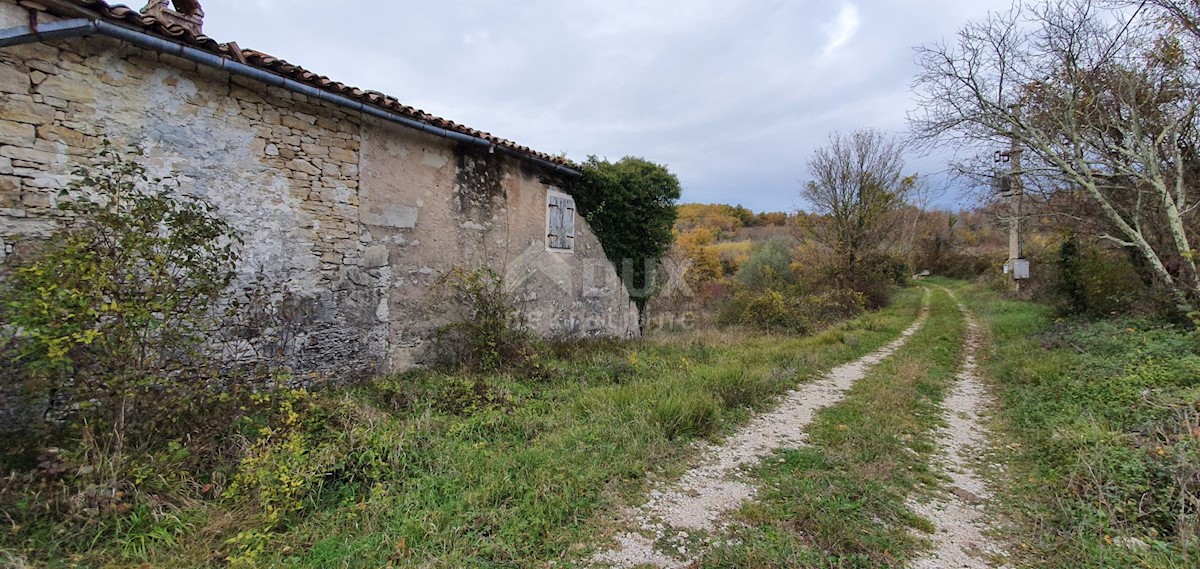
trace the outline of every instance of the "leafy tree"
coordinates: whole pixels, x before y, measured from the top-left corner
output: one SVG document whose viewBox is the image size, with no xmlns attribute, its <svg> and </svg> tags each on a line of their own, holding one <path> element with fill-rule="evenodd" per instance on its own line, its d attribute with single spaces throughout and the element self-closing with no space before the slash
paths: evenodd
<svg viewBox="0 0 1200 569">
<path fill-rule="evenodd" d="M 915 134 L 931 143 L 978 150 L 981 160 L 958 165 L 961 170 L 985 182 L 994 176 L 991 154 L 1015 141 L 1019 150 L 1019 179 L 1026 192 L 1052 205 L 1054 214 L 1072 220 L 1074 226 L 1137 254 L 1145 263 L 1145 271 L 1172 294 L 1184 313 L 1200 304 L 1200 271 L 1197 266 L 1195 178 L 1200 166 L 1196 157 L 1200 79 L 1200 33 L 1196 25 L 1200 4 L 1189 0 L 1118 1 L 1060 0 L 1054 2 L 1018 4 L 1009 13 L 992 15 L 962 28 L 956 41 L 922 47 L 918 58 L 922 71 L 915 83 L 921 109 L 910 118 Z"/>
<path fill-rule="evenodd" d="M 65 403 L 84 412 L 90 426 L 106 425 L 111 432 L 110 451 L 120 457 L 127 421 L 149 418 L 134 411 L 161 414 L 162 393 L 192 383 L 202 387 L 210 377 L 197 377 L 204 345 L 215 323 L 214 304 L 233 279 L 240 241 L 232 228 L 215 214 L 213 206 L 202 199 L 177 193 L 174 180 L 151 178 L 138 160 L 141 150 L 120 152 L 104 141 L 95 166 L 77 168 L 75 181 L 60 193 L 60 207 L 70 221 L 34 254 L 17 262 L 0 287 L 0 320 L 9 325 L 7 357 L 20 368 L 24 383 L 52 403 Z"/>
<path fill-rule="evenodd" d="M 654 277 L 657 261 L 665 254 L 673 239 L 672 231 L 677 215 L 675 205 L 681 194 L 681 187 L 677 177 L 664 166 L 637 157 L 626 157 L 614 163 L 593 156 L 583 165 L 581 178 L 574 182 L 570 190 L 579 208 L 602 244 L 608 257 L 622 272 L 625 284 L 640 313 L 644 313 L 645 304 L 655 291 Z"/>
<path fill-rule="evenodd" d="M 813 239 L 829 248 L 834 253 L 836 274 L 850 285 L 861 284 L 860 280 L 868 271 L 863 267 L 878 260 L 876 256 L 885 251 L 894 238 L 899 217 L 895 214 L 904 203 L 904 197 L 914 184 L 914 178 L 903 176 L 904 161 L 901 147 L 895 140 L 874 129 L 861 129 L 846 135 L 835 133 L 830 136 L 829 144 L 815 151 L 808 164 L 812 180 L 805 185 L 801 193 L 819 216 L 804 219 L 804 225 Z"/>
<path fill-rule="evenodd" d="M 740 204 L 733 206 L 725 206 L 729 211 L 729 213 L 740 220 L 742 226 L 747 226 L 754 225 L 756 221 L 756 217 L 754 213 Z"/>
<path fill-rule="evenodd" d="M 773 288 L 782 288 L 795 283 L 795 277 L 792 267 L 795 254 L 795 244 L 791 239 L 783 237 L 776 237 L 760 245 L 740 267 L 736 276 L 747 286 L 757 290 Z"/>
<path fill-rule="evenodd" d="M 756 215 L 754 225 L 763 226 L 783 226 L 787 225 L 789 217 L 786 212 L 763 212 Z"/>
</svg>

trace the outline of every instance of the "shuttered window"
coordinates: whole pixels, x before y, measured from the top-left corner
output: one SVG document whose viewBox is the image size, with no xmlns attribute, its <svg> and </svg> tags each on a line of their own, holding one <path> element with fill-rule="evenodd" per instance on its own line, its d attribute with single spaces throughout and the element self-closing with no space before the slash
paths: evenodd
<svg viewBox="0 0 1200 569">
<path fill-rule="evenodd" d="M 549 249 L 566 250 L 573 250 L 575 234 L 575 205 L 572 197 L 556 192 L 549 192 L 547 199 L 547 245 Z"/>
</svg>

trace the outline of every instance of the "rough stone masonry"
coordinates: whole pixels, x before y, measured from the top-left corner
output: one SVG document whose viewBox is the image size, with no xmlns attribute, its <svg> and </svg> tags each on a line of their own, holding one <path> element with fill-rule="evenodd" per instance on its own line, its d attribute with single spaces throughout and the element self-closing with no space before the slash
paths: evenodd
<svg viewBox="0 0 1200 569">
<path fill-rule="evenodd" d="M 73 166 L 90 162 L 103 136 L 120 145 L 140 144 L 153 175 L 175 174 L 185 191 L 208 199 L 240 232 L 245 243 L 240 270 L 243 285 L 261 276 L 303 298 L 315 316 L 302 332 L 294 358 L 298 369 L 338 373 L 368 369 L 403 370 L 426 359 L 431 336 L 448 318 L 433 308 L 430 289 L 451 268 L 490 268 L 502 275 L 533 329 L 546 337 L 631 336 L 637 333 L 637 312 L 593 233 L 582 218 L 575 221 L 572 249 L 553 249 L 547 242 L 547 205 L 564 175 L 537 161 L 438 136 L 205 65 L 101 35 L 42 40 L 0 48 L 0 262 L 50 234 L 60 222 L 56 191 L 68 183 Z M 105 3 L 0 0 L 0 30 L 62 22 L 75 16 L 54 7 L 70 3 L 101 21 L 114 20 L 113 11 Z M 162 20 L 142 31 L 177 30 Z"/>
</svg>

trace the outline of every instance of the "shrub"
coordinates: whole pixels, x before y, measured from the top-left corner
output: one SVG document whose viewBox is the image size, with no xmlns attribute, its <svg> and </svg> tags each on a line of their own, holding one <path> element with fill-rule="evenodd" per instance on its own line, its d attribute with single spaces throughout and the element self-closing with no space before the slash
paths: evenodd
<svg viewBox="0 0 1200 569">
<path fill-rule="evenodd" d="M 400 428 L 384 424 L 377 412 L 351 399 L 335 399 L 301 390 L 291 390 L 253 396 L 253 404 L 260 412 L 244 419 L 243 426 L 251 435 L 229 486 L 223 494 L 225 499 L 251 506 L 257 514 L 249 525 L 226 542 L 230 549 L 228 560 L 232 567 L 255 567 L 266 552 L 275 532 L 286 524 L 290 518 L 309 507 L 324 492 L 334 493 L 351 486 L 357 493 L 365 493 L 372 485 L 405 467 L 405 435 Z"/>
<path fill-rule="evenodd" d="M 867 299 L 862 293 L 845 290 L 833 290 L 805 295 L 795 286 L 784 290 L 769 289 L 763 291 L 739 290 L 722 310 L 718 320 L 723 325 L 742 325 L 760 329 L 805 334 L 861 313 L 867 305 Z"/>
<path fill-rule="evenodd" d="M 759 290 L 787 285 L 795 283 L 795 277 L 792 270 L 792 264 L 795 246 L 792 240 L 785 238 L 774 238 L 761 245 L 740 267 L 737 273 L 738 279 L 748 287 Z"/>
<path fill-rule="evenodd" d="M 976 253 L 961 251 L 952 251 L 941 256 L 934 262 L 922 262 L 917 264 L 920 270 L 928 269 L 935 275 L 964 280 L 972 280 L 993 270 L 996 263 L 997 255 Z"/>
<path fill-rule="evenodd" d="M 753 251 L 753 242 L 748 240 L 719 243 L 713 246 L 716 250 L 723 268 L 723 272 L 727 274 L 735 274 L 748 259 Z"/>
<path fill-rule="evenodd" d="M 261 508 L 263 518 L 269 528 L 281 522 L 286 514 L 303 509 L 302 497 L 330 467 L 332 456 L 319 456 L 312 447 L 312 432 L 325 423 L 324 414 L 306 391 L 282 392 L 277 398 L 266 395 L 255 398 L 259 403 L 274 403 L 274 419 L 257 428 L 257 437 L 247 450 L 226 493 L 228 497 L 252 496 Z"/>
<path fill-rule="evenodd" d="M 869 257 L 850 274 L 843 277 L 839 275 L 839 280 L 845 285 L 836 289 L 848 289 L 860 294 L 867 307 L 873 309 L 881 308 L 887 304 L 897 286 L 903 286 L 907 284 L 910 272 L 908 267 L 904 262 L 885 254 L 874 254 Z"/>
<path fill-rule="evenodd" d="M 811 324 L 804 319 L 795 302 L 785 297 L 783 293 L 777 290 L 770 289 L 764 291 L 742 290 L 737 292 L 722 311 L 718 320 L 722 324 L 743 325 L 766 330 L 786 331 L 801 334 L 808 332 Z"/>
<path fill-rule="evenodd" d="M 832 290 L 806 296 L 801 303 L 802 309 L 811 323 L 819 327 L 827 326 L 840 321 L 849 319 L 860 314 L 866 309 L 868 302 L 866 296 L 859 292 L 847 290 Z"/>
<path fill-rule="evenodd" d="M 1098 248 L 1081 244 L 1077 238 L 1067 237 L 1059 248 L 1054 267 L 1057 271 L 1052 286 L 1059 299 L 1058 308 L 1063 314 L 1099 316 L 1145 313 L 1173 316 L 1173 307 L 1164 301 L 1164 296 L 1151 285 L 1144 281 L 1129 259 Z"/>
<path fill-rule="evenodd" d="M 144 425 L 149 432 L 155 420 L 179 411 L 173 407 L 186 403 L 213 378 L 204 366 L 208 359 L 204 344 L 214 325 L 214 306 L 233 278 L 239 240 L 234 230 L 214 213 L 214 207 L 203 199 L 177 193 L 178 185 L 172 178 L 150 178 L 139 160 L 141 149 L 120 152 L 104 141 L 95 166 L 75 169 L 76 179 L 60 192 L 60 208 L 69 221 L 33 254 L 17 262 L 0 289 L 0 313 L 10 335 L 6 356 L 20 367 L 20 381 L 33 399 L 48 402 L 51 417 L 79 416 L 86 428 L 84 441 L 90 441 L 116 462 L 109 473 L 117 471 L 126 443 L 127 425 Z"/>
<path fill-rule="evenodd" d="M 884 252 L 872 252 L 855 264 L 852 270 L 848 271 L 830 249 L 815 242 L 804 242 L 797 249 L 794 270 L 797 280 L 806 291 L 852 291 L 859 294 L 866 307 L 876 309 L 885 306 L 898 286 L 907 286 L 911 269 L 904 261 Z"/>
<path fill-rule="evenodd" d="M 144 520 L 170 518 L 169 510 L 219 495 L 225 479 L 221 468 L 237 458 L 241 448 L 233 443 L 241 420 L 256 408 L 246 397 L 253 387 L 285 378 L 269 365 L 292 353 L 290 346 L 311 313 L 311 305 L 291 294 L 273 292 L 264 280 L 231 296 L 240 240 L 206 200 L 181 194 L 174 179 L 149 177 L 136 148 L 120 152 L 105 141 L 94 166 L 76 169 L 76 177 L 60 195 L 64 226 L 37 249 L 16 259 L 0 285 L 0 376 L 0 412 L 14 403 L 28 418 L 17 433 L 0 433 L 0 453 L 8 482 L 0 496 L 0 509 L 8 513 L 14 526 L 38 527 L 49 522 L 69 532 L 84 529 L 123 539 Z M 176 539 L 184 530 L 156 526 L 159 535 L 139 539 Z M 235 363 L 227 359 L 234 349 L 248 352 Z"/>
<path fill-rule="evenodd" d="M 442 304 L 462 312 L 460 319 L 439 329 L 434 342 L 435 355 L 440 363 L 461 366 L 468 369 L 485 372 L 509 368 L 539 368 L 532 336 L 525 328 L 524 322 L 504 286 L 502 279 L 491 268 L 482 268 L 471 272 L 457 266 L 439 279 L 434 289 L 443 294 Z"/>
</svg>

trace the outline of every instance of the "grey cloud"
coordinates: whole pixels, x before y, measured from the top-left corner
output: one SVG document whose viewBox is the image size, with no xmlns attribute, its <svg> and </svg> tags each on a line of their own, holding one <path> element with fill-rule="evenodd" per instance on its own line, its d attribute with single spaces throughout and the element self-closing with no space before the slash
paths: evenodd
<svg viewBox="0 0 1200 569">
<path fill-rule="evenodd" d="M 907 91 L 914 72 L 912 46 L 951 36 L 966 20 L 1009 5 L 1009 0 L 675 1 L 608 0 L 503 2 L 498 0 L 391 2 L 292 0 L 206 0 L 206 33 L 221 41 L 236 40 L 244 47 L 262 50 L 348 84 L 384 91 L 427 111 L 552 153 L 567 152 L 571 157 L 636 155 L 669 165 L 685 184 L 685 200 L 738 202 L 756 209 L 776 210 L 796 207 L 807 156 L 833 131 L 872 126 L 900 132 L 911 101 Z M 928 172 L 943 167 L 936 158 L 914 158 L 911 169 Z"/>
</svg>

